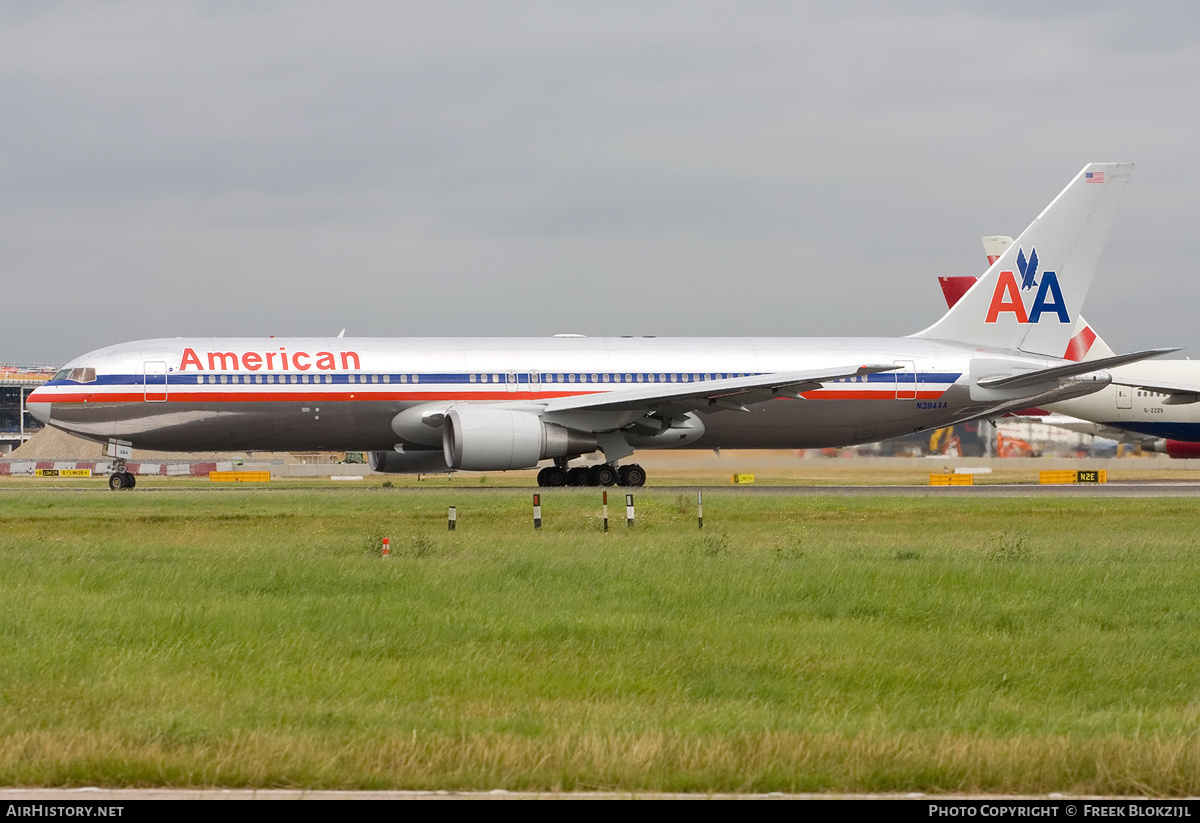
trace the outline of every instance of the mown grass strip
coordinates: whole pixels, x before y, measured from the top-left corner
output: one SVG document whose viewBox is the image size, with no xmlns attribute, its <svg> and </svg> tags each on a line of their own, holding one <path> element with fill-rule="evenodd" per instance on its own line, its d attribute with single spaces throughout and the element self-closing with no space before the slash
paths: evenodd
<svg viewBox="0 0 1200 823">
<path fill-rule="evenodd" d="M 398 489 L 270 494 L 23 494 L 6 497 L 0 518 L 0 781 L 19 784 L 188 785 L 438 788 L 604 788 L 679 791 L 973 791 L 1200 794 L 1200 689 L 1195 674 L 1200 647 L 1196 518 L 1200 504 L 1189 500 L 945 500 L 706 496 L 705 529 L 697 532 L 692 496 L 640 492 L 637 527 L 600 532 L 598 494 L 569 490 L 543 494 L 545 528 L 533 532 L 527 493 L 501 490 L 459 502 L 459 529 L 448 534 L 444 515 L 454 493 L 408 496 Z M 393 537 L 393 557 L 384 561 L 373 549 L 383 533 Z"/>
</svg>

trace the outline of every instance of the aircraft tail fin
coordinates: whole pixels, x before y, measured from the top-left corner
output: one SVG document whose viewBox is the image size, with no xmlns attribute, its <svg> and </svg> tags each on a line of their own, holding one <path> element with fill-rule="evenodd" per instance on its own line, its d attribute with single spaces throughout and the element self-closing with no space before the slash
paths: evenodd
<svg viewBox="0 0 1200 823">
<path fill-rule="evenodd" d="M 939 277 L 939 283 L 948 309 L 952 308 L 974 286 L 978 279 L 976 276 L 961 276 Z"/>
<path fill-rule="evenodd" d="M 1090 326 L 1088 322 L 1080 315 L 1075 320 L 1071 338 L 1062 357 L 1067 360 L 1080 361 L 1112 357 L 1116 354 Z M 993 264 L 1014 241 L 1010 236 L 986 236 L 981 239 L 989 266 Z M 949 302 L 951 294 L 947 292 L 948 286 L 943 283 L 943 291 Z M 965 278 L 939 278 L 943 280 L 962 280 Z"/>
<path fill-rule="evenodd" d="M 1014 242 L 995 250 L 999 253 L 987 271 L 938 322 L 912 337 L 947 340 L 990 348 L 1015 350 L 1058 357 L 1071 352 L 1076 322 L 1095 273 L 1096 267 L 1133 164 L 1093 163 L 1086 166 Z M 1075 350 L 1090 348 L 1081 339 Z"/>
<path fill-rule="evenodd" d="M 1062 359 L 1078 361 L 1087 361 L 1115 356 L 1116 352 L 1097 334 L 1085 320 L 1079 317 L 1073 330 L 1075 332 L 1068 344 Z"/>
<path fill-rule="evenodd" d="M 989 267 L 996 262 L 1006 249 L 1011 246 L 1014 242 L 1013 238 L 1006 236 L 986 236 L 981 238 L 987 260 Z"/>
<path fill-rule="evenodd" d="M 1068 360 L 1080 361 L 1111 357 L 1116 354 L 1081 315 L 1076 318 L 1072 331 L 1072 336 L 1061 358 Z M 976 276 L 961 276 L 939 277 L 939 283 L 948 308 L 952 308 L 977 281 Z M 989 267 L 999 258 L 1005 249 L 1013 244 L 1013 238 L 1005 236 L 986 236 L 981 239 Z"/>
</svg>

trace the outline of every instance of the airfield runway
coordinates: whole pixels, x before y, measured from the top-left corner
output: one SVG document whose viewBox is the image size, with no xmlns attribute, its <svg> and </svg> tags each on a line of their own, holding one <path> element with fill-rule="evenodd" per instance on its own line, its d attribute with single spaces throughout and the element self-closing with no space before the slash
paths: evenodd
<svg viewBox="0 0 1200 823">
<path fill-rule="evenodd" d="M 618 495 L 652 493 L 693 494 L 702 490 L 706 497 L 749 496 L 880 498 L 891 497 L 920 498 L 1132 498 L 1200 498 L 1200 481 L 1144 481 L 1097 484 L 995 484 L 971 486 L 939 487 L 924 485 L 703 485 L 651 485 L 631 489 L 614 486 L 607 489 L 596 487 L 549 489 L 517 486 L 431 485 L 427 487 L 410 486 L 395 490 L 417 495 L 453 493 L 468 496 L 506 491 L 521 491 L 552 496 L 556 494 L 582 494 L 606 491 L 613 495 L 613 504 L 619 501 Z M 213 494 L 277 494 L 296 490 L 296 486 L 267 486 L 237 484 L 204 486 L 188 486 L 169 483 L 158 486 L 139 485 L 135 490 L 120 493 L 126 495 L 170 493 Z M 115 494 L 96 483 L 58 486 L 32 480 L 28 482 L 9 482 L 0 487 L 0 495 L 32 492 L 69 494 L 92 493 Z M 343 482 L 304 484 L 307 491 L 337 493 L 362 488 Z"/>
<path fill-rule="evenodd" d="M 1125 483 L 1085 485 L 988 485 L 957 487 L 906 486 L 745 486 L 729 488 L 683 487 L 665 487 L 654 490 L 686 492 L 703 488 L 706 493 L 816 497 L 822 496 L 863 497 L 950 497 L 954 498 L 993 497 L 1070 497 L 1075 498 L 1104 497 L 1200 497 L 1200 483 L 1156 483 Z"/>
</svg>

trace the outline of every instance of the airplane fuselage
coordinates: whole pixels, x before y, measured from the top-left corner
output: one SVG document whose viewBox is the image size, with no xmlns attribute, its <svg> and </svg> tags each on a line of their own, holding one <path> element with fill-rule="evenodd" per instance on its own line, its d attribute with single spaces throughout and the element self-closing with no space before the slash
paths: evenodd
<svg viewBox="0 0 1200 823">
<path fill-rule="evenodd" d="M 403 442 L 391 425 L 398 412 L 422 404 L 488 403 L 499 406 L 532 407 L 553 398 L 595 394 L 654 384 L 670 387 L 734 377 L 843 364 L 878 363 L 897 366 L 896 370 L 845 379 L 813 390 L 748 405 L 746 411 L 716 408 L 701 413 L 704 434 L 688 442 L 643 443 L 641 447 L 748 448 L 809 448 L 869 442 L 944 425 L 995 406 L 995 398 L 972 400 L 968 379 L 972 359 L 1001 355 L 932 340 L 859 338 L 390 338 L 159 339 L 123 344 L 91 352 L 73 361 L 29 398 L 30 409 L 55 426 L 94 440 L 125 439 L 136 447 L 160 450 L 390 450 Z M 1002 355 L 1040 369 L 1054 362 L 1051 358 L 1014 356 L 1010 351 Z"/>
<path fill-rule="evenodd" d="M 1113 383 L 1091 395 L 1047 404 L 1048 410 L 1149 437 L 1194 442 L 1200 439 L 1200 394 L 1189 397 L 1176 392 L 1174 395 L 1139 386 L 1146 385 L 1193 385 L 1200 389 L 1200 361 L 1178 360 L 1144 362 L 1112 369 Z"/>
</svg>

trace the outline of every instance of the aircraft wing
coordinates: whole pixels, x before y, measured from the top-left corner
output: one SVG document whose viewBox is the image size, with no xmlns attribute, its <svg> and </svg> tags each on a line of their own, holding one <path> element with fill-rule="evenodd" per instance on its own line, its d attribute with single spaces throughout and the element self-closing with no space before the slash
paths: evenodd
<svg viewBox="0 0 1200 823">
<path fill-rule="evenodd" d="M 990 408 L 971 414 L 965 414 L 946 424 L 951 426 L 975 420 L 986 419 L 994 421 L 998 418 L 1033 406 L 1037 406 L 1063 399 L 1060 393 L 1056 390 L 1051 390 L 1033 398 L 1028 397 L 1017 400 L 998 402 Z M 1027 417 L 1029 421 L 1042 422 L 1037 417 Z"/>
<path fill-rule="evenodd" d="M 1132 443 L 1139 443 L 1147 439 L 1146 435 L 1142 435 L 1103 424 L 1061 414 L 1049 414 L 1044 416 L 1032 415 L 1010 414 L 1005 419 L 1036 423 L 1061 429 L 1079 434 L 1098 436 L 1114 440 Z"/>
<path fill-rule="evenodd" d="M 800 398 L 800 393 L 819 388 L 827 382 L 900 369 L 896 364 L 835 367 L 817 370 L 778 372 L 760 375 L 674 384 L 655 383 L 592 394 L 558 398 L 548 401 L 544 409 L 546 413 L 583 410 L 596 411 L 630 411 L 670 407 L 675 410 L 704 411 L 727 409 L 746 411 L 745 405 L 780 397 Z"/>
</svg>

